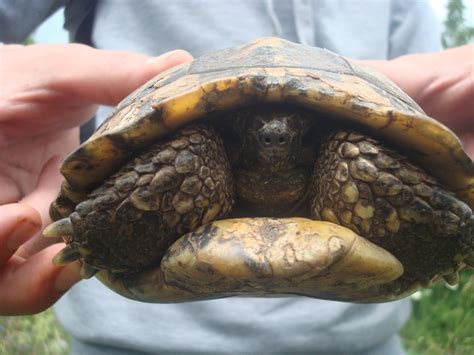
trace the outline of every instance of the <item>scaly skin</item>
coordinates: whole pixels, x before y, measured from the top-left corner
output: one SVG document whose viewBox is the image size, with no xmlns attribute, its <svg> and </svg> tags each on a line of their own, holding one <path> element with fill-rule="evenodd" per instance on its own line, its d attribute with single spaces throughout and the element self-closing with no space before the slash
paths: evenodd
<svg viewBox="0 0 474 355">
<path fill-rule="evenodd" d="M 228 129 L 221 130 L 221 134 L 228 153 L 234 178 L 236 203 L 234 207 L 234 215 L 251 217 L 260 216 L 282 217 L 295 216 L 308 216 L 308 191 L 311 184 L 312 171 L 322 137 L 327 134 L 323 128 L 319 120 L 315 120 L 314 113 L 303 110 L 296 111 L 290 108 L 276 105 L 271 107 L 254 107 L 227 113 L 222 120 L 216 120 L 217 124 L 226 125 Z"/>
<path fill-rule="evenodd" d="M 405 269 L 404 276 L 391 286 L 395 291 L 408 289 L 417 283 L 428 284 L 436 275 L 451 274 L 463 267 L 462 260 L 473 251 L 472 238 L 474 227 L 474 217 L 470 208 L 442 186 L 420 168 L 410 163 L 407 158 L 373 139 L 361 134 L 344 131 L 339 131 L 328 138 L 322 147 L 320 156 L 315 165 L 313 184 L 312 218 L 327 221 L 344 226 L 389 251 L 401 261 Z M 463 242 L 470 240 L 470 246 Z"/>
<path fill-rule="evenodd" d="M 70 247 L 76 250 L 83 249 L 83 260 L 89 265 L 99 269 L 105 268 L 118 271 L 139 269 L 158 264 L 166 250 L 178 237 L 228 213 L 231 207 L 233 186 L 232 179 L 221 141 L 215 134 L 213 129 L 203 126 L 196 126 L 183 129 L 163 143 L 157 143 L 125 165 L 90 194 L 87 199 L 76 206 L 75 211 L 70 216 L 74 233 Z"/>
<path fill-rule="evenodd" d="M 203 124 L 178 130 L 176 134 L 152 146 L 127 163 L 77 206 L 70 216 L 73 232 L 67 248 L 58 259 L 59 263 L 81 258 L 85 265 L 84 275 L 90 276 L 99 268 L 114 273 L 125 273 L 129 284 L 133 284 L 133 278 L 141 279 L 141 271 L 157 267 L 171 244 L 184 234 L 195 231 L 198 227 L 228 216 L 236 199 L 233 216 L 293 216 L 300 215 L 341 225 L 381 246 L 400 260 L 405 269 L 404 276 L 372 290 L 370 283 L 360 289 L 359 295 L 330 291 L 340 299 L 374 298 L 379 293 L 395 298 L 429 282 L 437 275 L 450 275 L 463 267 L 463 260 L 473 252 L 472 237 L 474 218 L 471 209 L 419 168 L 413 165 L 402 155 L 362 134 L 333 129 L 323 126 L 306 111 L 296 112 L 280 108 L 249 110 L 228 114 L 226 124 L 217 126 L 226 146 L 211 125 Z M 222 245 L 224 256 L 234 257 L 236 244 L 245 243 L 240 256 L 263 253 L 262 247 L 252 243 L 235 227 L 233 223 L 235 242 Z M 218 295 L 220 287 L 217 283 L 215 292 L 204 286 L 206 294 Z M 205 248 L 208 242 L 204 235 L 196 248 Z M 226 293 L 232 293 L 227 282 L 222 282 Z M 281 283 L 276 281 L 275 292 L 280 292 Z M 320 141 L 324 135 L 329 136 L 320 147 Z M 258 270 L 254 271 L 254 279 L 259 279 Z M 309 295 L 326 295 L 304 291 Z M 308 144 L 307 133 L 313 135 Z M 326 258 L 323 251 L 317 258 Z M 213 266 L 209 263 L 210 279 Z M 226 234 L 221 225 L 219 233 Z M 345 280 L 349 286 L 354 280 Z M 272 293 L 270 287 L 263 293 Z M 282 136 L 288 141 L 281 144 Z M 201 237 L 194 235 L 194 242 Z"/>
</svg>

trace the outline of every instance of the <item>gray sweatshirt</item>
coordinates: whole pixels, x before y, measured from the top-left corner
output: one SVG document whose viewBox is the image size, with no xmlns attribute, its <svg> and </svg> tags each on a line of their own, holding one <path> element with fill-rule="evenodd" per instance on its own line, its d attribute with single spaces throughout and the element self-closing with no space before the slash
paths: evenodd
<svg viewBox="0 0 474 355">
<path fill-rule="evenodd" d="M 95 279 L 81 282 L 70 290 L 56 305 L 56 314 L 61 322 L 74 338 L 73 352 L 86 354 L 187 353 L 297 353 L 396 354 L 402 351 L 395 335 L 409 316 L 410 306 L 408 301 L 363 305 L 324 301 L 306 298 L 272 298 L 264 299 L 239 297 L 179 304 L 147 304 L 132 301 L 119 296 L 104 287 Z M 155 1 L 100 0 L 94 7 L 88 8 L 94 1 L 66 1 L 66 25 L 73 38 L 87 38 L 98 48 L 129 50 L 155 55 L 177 48 L 187 49 L 196 57 L 205 52 L 242 43 L 261 36 L 279 36 L 294 41 L 327 48 L 338 53 L 355 58 L 386 59 L 409 53 L 435 51 L 439 49 L 439 27 L 428 2 L 423 0 L 291 0 L 284 1 L 258 0 L 189 0 Z M 63 3 L 55 1 L 0 0 L 0 40 L 7 43 L 21 41 L 45 18 Z M 98 118 L 103 118 L 108 109 L 100 109 Z M 84 25 L 84 18 L 92 19 L 89 26 Z"/>
</svg>

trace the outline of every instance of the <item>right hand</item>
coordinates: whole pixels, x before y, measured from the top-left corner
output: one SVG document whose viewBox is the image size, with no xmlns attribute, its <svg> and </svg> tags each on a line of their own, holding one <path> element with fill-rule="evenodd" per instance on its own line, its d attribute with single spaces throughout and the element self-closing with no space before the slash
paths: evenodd
<svg viewBox="0 0 474 355">
<path fill-rule="evenodd" d="M 366 64 L 372 66 L 386 75 L 398 85 L 419 104 L 428 115 L 438 120 L 450 128 L 460 137 L 469 156 L 474 160 L 474 101 L 474 45 L 466 45 L 459 47 L 453 48 L 434 53 L 406 55 L 392 60 L 384 61 L 362 61 Z"/>
<path fill-rule="evenodd" d="M 140 85 L 160 72 L 178 64 L 191 60 L 191 56 L 183 51 L 170 52 L 156 58 L 134 53 L 98 50 L 82 45 L 71 44 L 67 45 L 33 45 L 29 46 L 11 45 L 0 46 L 0 57 L 2 61 L 0 68 L 0 281 L 0 315 L 32 314 L 42 311 L 50 306 L 79 279 L 80 266 L 77 262 L 64 267 L 54 266 L 51 261 L 54 255 L 65 246 L 61 242 L 50 246 L 40 232 L 49 223 L 48 208 L 58 191 L 62 178 L 59 172 L 60 161 L 78 145 L 78 126 L 93 115 L 99 104 L 115 105 L 124 97 Z"/>
</svg>

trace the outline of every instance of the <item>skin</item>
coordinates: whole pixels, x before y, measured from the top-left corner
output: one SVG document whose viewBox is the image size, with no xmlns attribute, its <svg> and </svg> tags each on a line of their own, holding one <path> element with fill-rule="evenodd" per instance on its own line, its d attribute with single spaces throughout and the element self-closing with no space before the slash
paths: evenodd
<svg viewBox="0 0 474 355">
<path fill-rule="evenodd" d="M 182 51 L 153 59 L 139 54 L 98 50 L 80 45 L 39 45 L 25 46 L 8 45 L 0 47 L 0 189 L 0 287 L 0 314 L 7 315 L 37 313 L 49 307 L 79 279 L 79 265 L 73 263 L 66 267 L 53 266 L 50 259 L 65 246 L 62 242 L 48 246 L 38 232 L 50 222 L 47 215 L 49 205 L 57 193 L 61 179 L 58 171 L 59 161 L 78 144 L 78 125 L 86 121 L 100 104 L 114 105 L 139 85 L 163 70 L 191 59 L 190 55 Z M 470 156 L 474 158 L 474 124 L 472 120 L 472 103 L 474 99 L 474 73 L 473 64 L 474 46 L 465 46 L 434 54 L 411 55 L 388 61 L 369 61 L 365 63 L 383 72 L 416 100 L 428 114 L 438 119 L 460 135 Z"/>
<path fill-rule="evenodd" d="M 316 148 L 321 141 L 315 137 L 316 125 L 314 119 L 310 114 L 296 114 L 278 107 L 276 110 L 246 111 L 230 114 L 230 123 L 237 139 L 233 140 L 224 134 L 224 143 L 231 159 L 232 168 L 234 175 L 237 202 L 234 211 L 236 206 L 244 206 L 242 211 L 251 211 L 252 216 L 263 215 L 279 216 L 294 210 L 306 201 L 307 197 L 306 192 L 309 186 L 312 170 L 316 156 Z"/>
</svg>

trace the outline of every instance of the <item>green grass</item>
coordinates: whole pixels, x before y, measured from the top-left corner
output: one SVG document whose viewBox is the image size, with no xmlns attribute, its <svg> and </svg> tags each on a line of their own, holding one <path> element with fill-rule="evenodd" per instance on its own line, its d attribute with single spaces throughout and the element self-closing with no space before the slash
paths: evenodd
<svg viewBox="0 0 474 355">
<path fill-rule="evenodd" d="M 69 350 L 70 338 L 61 327 L 58 323 L 51 309 L 33 316 L 5 317 L 0 317 L 0 354 L 10 355 L 23 354 L 33 355 L 68 354 Z"/>
<path fill-rule="evenodd" d="M 461 274 L 461 282 L 458 288 L 453 290 L 448 289 L 442 282 L 427 290 L 423 290 L 421 298 L 413 301 L 413 316 L 403 329 L 401 334 L 406 348 L 411 355 L 420 354 L 439 355 L 443 354 L 469 355 L 474 354 L 474 271 L 470 270 Z"/>
<path fill-rule="evenodd" d="M 401 333 L 406 349 L 410 355 L 419 355 L 424 354 L 435 355 L 448 354 L 463 355 L 474 354 L 474 271 L 462 273 L 460 286 L 454 290 L 449 289 L 440 282 L 431 289 L 422 291 L 420 299 L 413 301 L 414 312 L 413 316 L 403 329 Z M 60 327 L 51 310 L 33 316 L 9 317 L 0 317 L 0 354 L 26 354 L 30 355 L 67 354 L 69 349 L 70 338 Z"/>
</svg>

